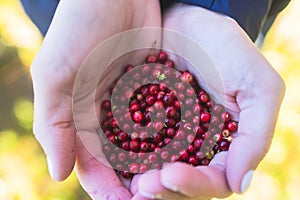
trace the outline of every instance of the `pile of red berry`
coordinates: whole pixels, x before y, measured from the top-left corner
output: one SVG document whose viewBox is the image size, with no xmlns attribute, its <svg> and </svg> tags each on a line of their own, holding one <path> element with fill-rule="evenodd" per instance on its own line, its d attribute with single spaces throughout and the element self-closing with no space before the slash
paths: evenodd
<svg viewBox="0 0 300 200">
<path fill-rule="evenodd" d="M 237 131 L 237 122 L 231 120 L 231 116 L 222 105 L 215 103 L 210 97 L 206 91 L 201 88 L 194 77 L 190 72 L 175 70 L 174 62 L 170 60 L 165 52 L 159 52 L 157 56 L 153 55 L 149 55 L 146 59 L 146 63 L 136 67 L 129 65 L 125 68 L 123 76 L 115 80 L 110 90 L 111 100 L 104 100 L 101 105 L 101 111 L 102 115 L 101 126 L 104 135 L 103 140 L 106 141 L 103 146 L 103 151 L 111 165 L 126 178 L 130 178 L 134 173 L 143 173 L 151 169 L 158 169 L 162 167 L 163 163 L 179 161 L 188 163 L 195 166 L 200 165 L 208 165 L 210 161 L 216 153 L 228 150 L 230 144 L 233 139 L 231 133 Z"/>
</svg>

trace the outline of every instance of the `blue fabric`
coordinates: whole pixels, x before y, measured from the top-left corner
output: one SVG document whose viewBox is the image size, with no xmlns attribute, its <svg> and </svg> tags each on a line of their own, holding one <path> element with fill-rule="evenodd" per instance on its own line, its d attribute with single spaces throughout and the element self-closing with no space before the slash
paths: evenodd
<svg viewBox="0 0 300 200">
<path fill-rule="evenodd" d="M 290 0 L 175 0 L 178 2 L 199 6 L 218 12 L 225 14 L 235 19 L 239 24 L 245 31 L 254 42 L 260 32 L 266 33 L 272 24 L 277 14 L 288 4 Z M 26 12 L 42 33 L 44 36 L 48 29 L 53 17 L 54 13 L 59 2 L 59 0 L 21 0 Z M 268 18 L 272 18 L 273 20 L 268 20 Z M 270 22 L 266 25 L 265 22 Z M 161 0 L 163 2 L 167 0 Z"/>
<path fill-rule="evenodd" d="M 57 6 L 59 2 L 59 0 L 20 0 L 23 5 L 24 9 L 33 22 L 38 28 L 43 35 L 45 35 L 48 29 L 51 22 Z"/>
<path fill-rule="evenodd" d="M 205 1 L 199 0 L 177 0 L 177 2 L 187 3 L 188 4 L 200 6 L 211 10 L 225 14 L 235 19 L 239 24 L 247 33 L 254 42 L 260 31 L 267 16 L 271 6 L 272 0 L 208 0 L 210 1 L 204 0 Z"/>
</svg>

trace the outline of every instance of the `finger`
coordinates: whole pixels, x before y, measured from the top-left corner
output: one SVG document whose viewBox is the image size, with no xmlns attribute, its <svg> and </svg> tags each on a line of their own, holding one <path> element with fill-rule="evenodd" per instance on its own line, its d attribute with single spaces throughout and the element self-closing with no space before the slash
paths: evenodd
<svg viewBox="0 0 300 200">
<path fill-rule="evenodd" d="M 226 152 L 221 153 L 217 154 L 209 166 L 203 166 L 193 167 L 193 166 L 178 162 L 168 166 L 161 171 L 161 181 L 162 185 L 171 190 L 192 198 L 196 198 L 197 197 L 203 199 L 211 199 L 212 197 L 223 198 L 231 194 L 230 190 L 227 183 L 225 172 L 225 168 Z"/>
<path fill-rule="evenodd" d="M 67 93 L 67 91 L 63 91 L 61 89 L 56 89 L 53 87 L 38 84 L 34 80 L 35 99 L 34 100 L 34 120 L 33 131 L 35 136 L 41 145 L 44 151 L 47 156 L 49 172 L 52 178 L 58 181 L 64 180 L 72 171 L 75 161 L 75 129 L 72 114 L 72 102 L 71 98 Z M 39 76 L 37 75 L 33 77 Z"/>
<path fill-rule="evenodd" d="M 104 156 L 100 151 L 101 147 L 99 140 L 95 133 L 93 136 L 88 133 L 84 133 L 88 136 L 85 138 L 77 136 L 76 147 L 77 151 L 76 168 L 76 173 L 82 186 L 91 197 L 91 198 L 96 200 L 105 199 L 130 199 L 132 196 L 126 187 L 122 183 L 115 172 L 110 166 L 99 159 Z M 90 140 L 82 142 L 82 138 L 85 139 Z M 90 145 L 88 148 L 85 146 L 88 142 Z M 90 152 L 92 149 L 93 153 Z"/>
<path fill-rule="evenodd" d="M 271 142 L 280 106 L 284 92 L 284 84 L 280 78 L 271 68 L 268 64 L 261 66 L 261 69 L 267 73 L 263 76 L 255 77 L 255 74 L 248 73 L 249 79 L 254 81 L 241 84 L 241 88 L 238 90 L 237 97 L 237 102 L 241 110 L 239 118 L 239 124 L 237 137 L 233 141 L 229 149 L 227 160 L 226 172 L 229 185 L 232 191 L 238 193 L 243 193 L 248 187 L 250 183 L 253 171 L 256 168 L 267 152 Z M 267 82 L 263 80 L 268 80 Z"/>
<path fill-rule="evenodd" d="M 135 175 L 134 175 L 131 181 L 130 187 L 130 191 L 133 195 L 137 194 L 139 189 L 138 188 L 138 183 L 140 179 L 141 175 L 142 174 L 137 174 Z"/>
<path fill-rule="evenodd" d="M 132 195 L 133 195 L 132 200 L 150 200 L 150 198 L 148 198 L 142 195 L 138 192 L 139 188 L 138 190 L 138 183 L 141 176 L 141 174 L 136 174 L 138 175 L 134 175 L 134 177 L 132 179 L 130 186 L 130 191 Z"/>
<path fill-rule="evenodd" d="M 182 200 L 188 198 L 177 191 L 174 191 L 170 190 L 163 185 L 161 181 L 161 171 L 151 171 L 142 175 L 141 176 L 138 183 L 139 193 L 138 191 L 137 196 L 141 196 L 146 197 L 150 199 L 163 199 Z M 174 177 L 174 172 L 173 175 Z"/>
</svg>

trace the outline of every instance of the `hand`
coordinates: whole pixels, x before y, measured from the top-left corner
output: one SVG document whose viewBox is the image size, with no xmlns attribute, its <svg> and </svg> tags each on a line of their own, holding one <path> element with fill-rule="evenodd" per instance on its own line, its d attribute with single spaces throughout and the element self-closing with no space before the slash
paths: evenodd
<svg viewBox="0 0 300 200">
<path fill-rule="evenodd" d="M 208 77 L 204 77 L 208 84 L 211 94 L 216 97 L 224 95 L 226 99 L 226 106 L 230 113 L 233 113 L 234 119 L 239 121 L 239 126 L 237 134 L 228 151 L 216 155 L 209 166 L 194 167 L 178 162 L 159 171 L 142 175 L 138 180 L 139 192 L 133 199 L 137 199 L 143 195 L 151 198 L 170 199 L 209 199 L 213 197 L 223 198 L 233 193 L 243 193 L 249 185 L 252 173 L 266 154 L 270 145 L 285 87 L 283 81 L 266 60 L 235 21 L 229 17 L 197 7 L 177 3 L 164 14 L 163 21 L 164 27 L 177 31 L 189 37 L 202 46 L 210 57 L 223 81 L 225 90 L 219 90 L 215 82 Z M 170 45 L 183 51 L 188 51 L 191 47 L 182 43 L 165 44 L 167 35 L 163 40 L 165 47 Z M 193 67 L 188 63 L 182 60 L 177 60 L 178 65 L 193 71 Z M 199 83 L 204 82 L 199 78 Z"/>
<path fill-rule="evenodd" d="M 74 166 L 76 159 L 76 172 L 83 187 L 93 199 L 129 199 L 132 195 L 124 186 L 118 178 L 113 169 L 102 164 L 94 155 L 102 156 L 100 143 L 95 128 L 98 125 L 93 122 L 88 124 L 79 130 L 75 128 L 72 105 L 73 101 L 72 96 L 74 82 L 78 69 L 85 58 L 95 46 L 102 42 L 109 37 L 120 32 L 133 28 L 148 27 L 161 27 L 160 23 L 161 19 L 158 1 L 116 1 L 94 0 L 85 1 L 75 0 L 65 0 L 60 2 L 51 25 L 42 46 L 31 67 L 31 71 L 35 93 L 34 112 L 35 117 L 34 124 L 34 134 L 42 146 L 47 156 L 48 164 L 50 173 L 53 179 L 60 181 L 64 180 L 71 172 Z M 95 141 L 96 148 L 87 149 L 82 140 L 75 132 L 79 132 L 86 136 L 84 140 Z M 105 53 L 113 53 L 113 47 Z M 85 116 L 86 112 L 84 110 L 80 115 Z M 96 136 L 97 140 L 93 140 Z"/>
</svg>

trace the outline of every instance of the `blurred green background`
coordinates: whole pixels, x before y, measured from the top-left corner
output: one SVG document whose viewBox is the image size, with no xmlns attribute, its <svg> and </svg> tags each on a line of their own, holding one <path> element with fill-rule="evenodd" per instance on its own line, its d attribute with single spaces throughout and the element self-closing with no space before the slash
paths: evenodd
<svg viewBox="0 0 300 200">
<path fill-rule="evenodd" d="M 80 186 L 74 173 L 64 182 L 58 183 L 51 180 L 47 171 L 46 161 L 42 151 L 32 134 L 33 108 L 32 100 L 33 96 L 32 87 L 29 72 L 29 66 L 41 43 L 42 38 L 38 31 L 24 13 L 19 1 L 9 0 L 1 0 L 0 5 L 0 122 L 0 200 L 7 200 L 64 200 L 89 199 Z M 299 127 L 300 121 L 300 31 L 299 23 L 300 15 L 300 1 L 294 0 L 289 5 L 279 16 L 267 36 L 262 49 L 263 53 L 286 82 L 287 90 L 278 121 L 272 145 L 269 152 L 256 171 L 251 186 L 245 195 L 233 195 L 227 199 L 234 200 L 262 199 L 283 200 L 300 200 L 300 131 Z"/>
</svg>

